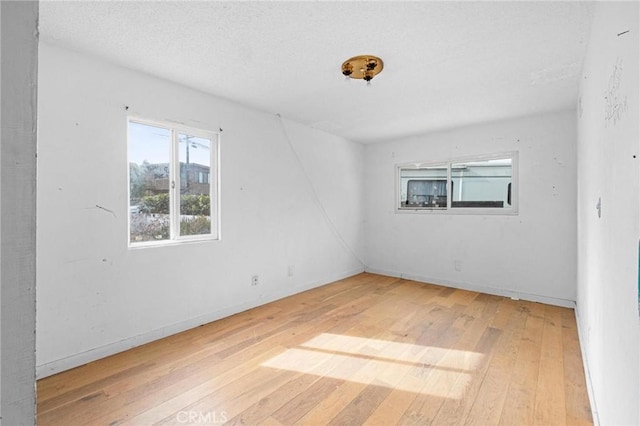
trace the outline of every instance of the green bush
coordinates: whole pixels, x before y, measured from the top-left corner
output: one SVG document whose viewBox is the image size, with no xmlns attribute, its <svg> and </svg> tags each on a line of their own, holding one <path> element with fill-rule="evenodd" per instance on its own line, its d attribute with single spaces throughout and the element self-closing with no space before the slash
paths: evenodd
<svg viewBox="0 0 640 426">
<path fill-rule="evenodd" d="M 185 195 L 181 195 L 181 214 L 187 215 L 200 216 L 210 216 L 210 196 L 202 194 L 198 195 L 192 194 L 187 194 Z"/>
<path fill-rule="evenodd" d="M 204 216 L 210 216 L 210 196 L 208 195 L 186 194 L 181 196 L 181 215 Z M 170 202 L 168 193 L 164 193 L 155 195 L 142 197 L 140 212 L 156 214 L 169 214 L 169 208 Z"/>
<path fill-rule="evenodd" d="M 157 214 L 169 214 L 169 210 L 170 200 L 168 193 L 164 193 L 151 196 L 146 196 L 142 198 L 141 207 L 141 212 Z"/>
<path fill-rule="evenodd" d="M 182 219 L 180 223 L 180 235 L 194 235 L 209 234 L 211 230 L 211 224 L 209 218 L 205 216 L 199 216 L 192 219 Z"/>
</svg>

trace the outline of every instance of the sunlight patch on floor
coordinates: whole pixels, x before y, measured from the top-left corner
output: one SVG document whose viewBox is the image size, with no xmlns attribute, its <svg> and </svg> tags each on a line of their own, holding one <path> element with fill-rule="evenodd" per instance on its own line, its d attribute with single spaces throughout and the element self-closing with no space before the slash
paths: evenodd
<svg viewBox="0 0 640 426">
<path fill-rule="evenodd" d="M 447 368 L 459 370 L 471 371 L 478 368 L 483 358 L 483 354 L 475 352 L 397 342 L 327 333 L 323 333 L 302 344 L 302 347 L 329 351 L 384 358 L 392 361 L 436 365 L 441 368 Z"/>
<path fill-rule="evenodd" d="M 481 353 L 359 337 L 323 333 L 302 344 L 300 348 L 291 348 L 261 364 L 265 367 L 281 369 L 366 384 L 371 384 L 445 398 L 461 399 L 472 377 L 472 372 L 480 366 L 483 357 Z"/>
</svg>

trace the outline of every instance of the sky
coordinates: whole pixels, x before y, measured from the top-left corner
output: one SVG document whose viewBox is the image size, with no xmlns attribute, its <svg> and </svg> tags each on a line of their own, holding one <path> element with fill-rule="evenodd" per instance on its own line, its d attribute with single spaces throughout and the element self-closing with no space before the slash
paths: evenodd
<svg viewBox="0 0 640 426">
<path fill-rule="evenodd" d="M 129 122 L 129 162 L 141 164 L 145 161 L 152 164 L 159 163 L 168 163 L 170 159 L 170 129 L 152 126 L 135 122 Z M 180 146 L 180 162 L 186 162 L 186 147 L 185 138 L 189 138 L 189 162 L 192 163 L 210 166 L 210 151 L 211 141 L 207 139 L 179 134 Z"/>
</svg>

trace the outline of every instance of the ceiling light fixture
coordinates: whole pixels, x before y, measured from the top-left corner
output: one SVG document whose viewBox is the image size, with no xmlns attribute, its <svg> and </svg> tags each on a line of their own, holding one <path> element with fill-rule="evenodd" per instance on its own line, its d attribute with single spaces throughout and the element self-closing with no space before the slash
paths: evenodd
<svg viewBox="0 0 640 426">
<path fill-rule="evenodd" d="M 342 65 L 342 73 L 345 77 L 345 79 L 362 79 L 367 82 L 367 86 L 371 86 L 371 79 L 382 71 L 384 64 L 382 60 L 378 57 L 370 55 L 359 55 L 346 60 Z"/>
</svg>

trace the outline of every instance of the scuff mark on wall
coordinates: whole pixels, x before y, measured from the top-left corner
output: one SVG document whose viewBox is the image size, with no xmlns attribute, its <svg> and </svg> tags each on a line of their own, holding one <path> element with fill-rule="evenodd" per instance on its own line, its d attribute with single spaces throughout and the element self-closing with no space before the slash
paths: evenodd
<svg viewBox="0 0 640 426">
<path fill-rule="evenodd" d="M 565 163 L 561 160 L 556 157 L 553 158 L 555 162 L 558 166 L 563 167 L 565 166 Z"/>
<path fill-rule="evenodd" d="M 94 206 L 99 209 L 103 210 L 112 214 L 114 218 L 117 218 L 116 213 L 114 211 L 104 207 L 97 204 Z"/>
<path fill-rule="evenodd" d="M 583 107 L 582 96 L 579 97 L 578 106 L 578 117 L 581 118 L 582 118 L 583 112 Z"/>
</svg>

